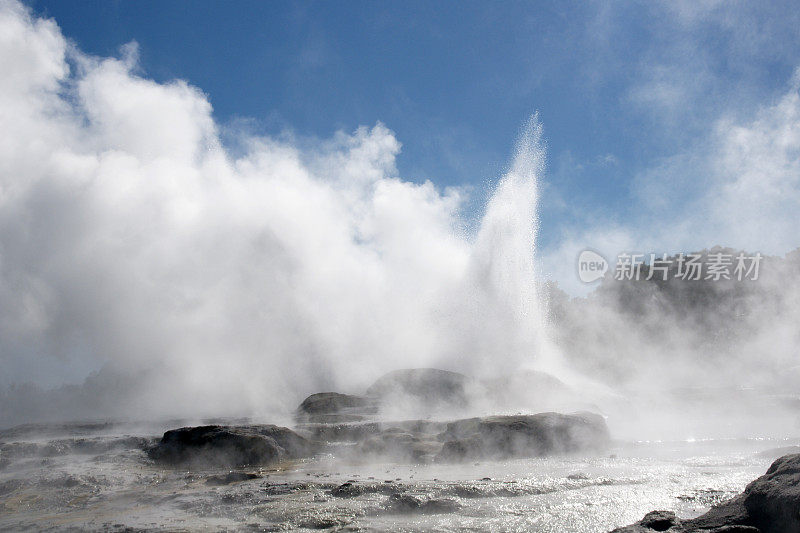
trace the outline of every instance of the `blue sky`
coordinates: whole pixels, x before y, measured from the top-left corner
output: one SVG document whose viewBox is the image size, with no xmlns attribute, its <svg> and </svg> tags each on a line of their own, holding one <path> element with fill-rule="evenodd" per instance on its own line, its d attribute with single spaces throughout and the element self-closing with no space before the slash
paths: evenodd
<svg viewBox="0 0 800 533">
<path fill-rule="evenodd" d="M 565 240 L 601 247 L 587 230 L 592 225 L 623 233 L 618 246 L 652 245 L 655 251 L 720 244 L 757 247 L 758 238 L 736 242 L 736 234 L 710 233 L 693 238 L 684 227 L 681 238 L 660 245 L 657 236 L 630 236 L 637 228 L 663 221 L 709 193 L 708 174 L 718 172 L 719 125 L 727 121 L 746 127 L 791 91 L 793 75 L 800 63 L 800 18 L 792 3 L 688 2 L 176 2 L 34 1 L 29 3 L 37 15 L 55 18 L 62 30 L 84 52 L 100 56 L 119 55 L 122 44 L 138 41 L 142 74 L 159 81 L 183 78 L 207 94 L 220 124 L 239 124 L 273 136 L 289 130 L 299 137 L 329 138 L 335 131 L 383 122 L 404 145 L 397 166 L 404 179 L 474 187 L 473 197 L 481 201 L 506 164 L 521 124 L 536 110 L 544 126 L 549 161 L 541 207 L 541 243 L 566 257 Z M 781 241 L 764 249 L 780 253 L 798 245 Z"/>
</svg>

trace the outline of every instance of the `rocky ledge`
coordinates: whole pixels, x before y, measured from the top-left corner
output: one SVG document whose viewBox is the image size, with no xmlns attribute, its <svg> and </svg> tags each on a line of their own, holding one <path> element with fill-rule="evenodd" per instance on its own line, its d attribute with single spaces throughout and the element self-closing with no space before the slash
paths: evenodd
<svg viewBox="0 0 800 533">
<path fill-rule="evenodd" d="M 395 370 L 380 377 L 360 395 L 348 394 L 337 392 L 323 392 L 310 395 L 299 405 L 295 413 L 295 420 L 300 423 L 341 423 L 374 421 L 389 418 L 455 418 L 480 410 L 500 406 L 505 410 L 536 409 L 532 412 L 592 409 L 592 405 L 579 400 L 580 393 L 571 389 L 553 376 L 542 372 L 526 371 L 510 376 L 481 380 L 455 372 L 432 368 L 413 368 Z"/>
<path fill-rule="evenodd" d="M 546 455 L 592 451 L 602 451 L 609 445 L 610 437 L 605 421 L 601 416 L 591 413 L 582 412 L 568 415 L 556 413 L 542 413 L 533 415 L 497 416 L 460 420 L 449 423 L 439 439 L 445 442 L 437 457 L 439 461 L 455 461 L 475 459 L 541 456 Z"/>
<path fill-rule="evenodd" d="M 148 457 L 158 462 L 173 465 L 203 467 L 208 466 L 233 467 L 276 463 L 282 461 L 306 457 L 314 453 L 315 447 L 313 443 L 288 428 L 271 425 L 231 426 L 208 425 L 210 426 L 186 427 L 167 431 L 156 445 L 147 450 Z"/>
<path fill-rule="evenodd" d="M 375 399 L 333 392 L 314 393 L 305 399 L 296 410 L 295 417 L 298 422 L 328 423 L 337 422 L 349 422 L 360 421 L 377 413 L 377 403 Z"/>
<path fill-rule="evenodd" d="M 396 370 L 381 377 L 368 388 L 365 397 L 328 391 L 312 394 L 299 405 L 294 414 L 297 425 L 292 429 L 270 425 L 246 425 L 185 427 L 166 432 L 161 440 L 148 450 L 149 457 L 162 464 L 225 466 L 265 465 L 324 453 L 357 459 L 370 458 L 414 463 L 451 462 L 529 457 L 554 454 L 604 451 L 609 443 L 609 432 L 602 416 L 586 412 L 567 414 L 544 412 L 536 414 L 466 418 L 471 401 L 492 390 L 507 388 L 508 383 L 479 384 L 476 380 L 455 372 L 430 368 Z M 556 380 L 529 373 L 524 376 L 528 388 L 541 389 L 542 395 L 550 397 Z"/>
<path fill-rule="evenodd" d="M 776 460 L 764 475 L 751 482 L 740 495 L 713 508 L 703 515 L 694 519 L 682 520 L 669 511 L 653 511 L 635 524 L 614 530 L 612 533 L 650 533 L 656 531 L 673 533 L 800 533 L 800 454 L 785 455 Z"/>
<path fill-rule="evenodd" d="M 271 425 L 187 427 L 168 431 L 157 444 L 147 451 L 151 459 L 164 464 L 231 467 L 273 464 L 281 461 L 304 458 L 322 452 L 345 455 L 349 453 L 361 458 L 371 456 L 415 463 L 440 462 L 454 462 L 479 459 L 497 459 L 604 450 L 609 441 L 608 429 L 602 417 L 588 413 L 565 414 L 542 413 L 533 415 L 499 416 L 458 420 L 446 423 L 418 420 L 393 423 L 331 424 L 305 424 L 295 430 Z"/>
</svg>

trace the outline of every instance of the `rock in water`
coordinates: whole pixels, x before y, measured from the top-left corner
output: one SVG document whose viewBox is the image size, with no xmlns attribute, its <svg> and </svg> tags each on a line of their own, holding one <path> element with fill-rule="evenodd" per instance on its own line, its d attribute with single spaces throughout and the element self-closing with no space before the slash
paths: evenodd
<svg viewBox="0 0 800 533">
<path fill-rule="evenodd" d="M 158 444 L 148 450 L 149 457 L 162 463 L 200 467 L 209 466 L 231 467 L 269 464 L 284 460 L 304 457 L 312 453 L 312 446 L 308 440 L 287 428 L 271 425 L 237 426 L 211 426 L 188 427 L 167 431 Z"/>
<path fill-rule="evenodd" d="M 652 511 L 646 515 L 640 522 L 640 524 L 654 531 L 665 531 L 679 523 L 679 521 L 673 512 L 663 511 Z"/>
<path fill-rule="evenodd" d="M 448 424 L 446 430 L 438 437 L 446 443 L 437 457 L 437 461 L 456 461 L 480 458 L 492 458 L 523 457 L 594 450 L 602 450 L 608 445 L 610 438 L 608 429 L 602 416 L 590 413 L 579 413 L 567 415 L 556 413 L 542 413 L 533 415 L 498 416 L 460 420 Z"/>
<path fill-rule="evenodd" d="M 384 505 L 385 510 L 390 513 L 403 514 L 413 514 L 415 513 L 426 514 L 449 513 L 456 512 L 461 509 L 461 505 L 456 501 L 452 499 L 426 499 L 418 496 L 407 494 L 395 493 L 390 496 L 388 500 Z"/>
<path fill-rule="evenodd" d="M 219 486 L 261 478 L 261 476 L 255 473 L 234 472 L 230 472 L 224 476 L 220 475 L 215 475 L 206 479 L 206 484 L 212 486 Z"/>
<path fill-rule="evenodd" d="M 800 454 L 795 454 L 782 457 L 773 462 L 766 474 L 750 483 L 745 490 L 743 504 L 754 525 L 762 529 L 763 533 L 777 533 L 800 532 Z"/>
<path fill-rule="evenodd" d="M 678 520 L 672 512 L 656 511 L 649 513 L 638 523 L 615 530 L 611 533 L 648 533 L 654 531 L 668 531 L 672 533 L 795 533 L 800 532 L 800 453 L 779 458 L 770 467 L 764 475 L 751 482 L 740 495 L 714 508 L 697 518 L 688 520 Z"/>
<path fill-rule="evenodd" d="M 363 420 L 370 415 L 374 415 L 377 411 L 377 406 L 374 399 L 333 392 L 324 392 L 310 395 L 301 403 L 296 412 L 296 419 L 301 422 L 328 423 L 354 422 Z"/>
</svg>

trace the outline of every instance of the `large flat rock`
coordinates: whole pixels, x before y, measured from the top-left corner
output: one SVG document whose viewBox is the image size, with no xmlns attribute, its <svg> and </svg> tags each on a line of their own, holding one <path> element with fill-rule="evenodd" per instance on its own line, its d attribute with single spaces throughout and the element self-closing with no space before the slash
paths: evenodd
<svg viewBox="0 0 800 533">
<path fill-rule="evenodd" d="M 558 413 L 541 413 L 532 415 L 496 416 L 460 420 L 449 423 L 444 431 L 438 438 L 444 442 L 443 448 L 437 456 L 437 461 L 455 461 L 479 458 L 494 458 L 525 457 L 604 450 L 609 443 L 610 437 L 605 421 L 601 416 L 591 413 L 562 414 Z"/>
<path fill-rule="evenodd" d="M 298 406 L 295 415 L 297 422 L 324 423 L 338 423 L 362 421 L 376 414 L 378 408 L 376 399 L 334 392 L 323 392 L 310 395 Z"/>
<path fill-rule="evenodd" d="M 288 428 L 271 425 L 229 426 L 208 425 L 208 426 L 186 427 L 167 431 L 159 442 L 147 451 L 149 457 L 160 463 L 198 467 L 213 466 L 232 467 L 273 464 L 280 461 L 305 457 L 313 453 L 313 443 Z"/>
</svg>

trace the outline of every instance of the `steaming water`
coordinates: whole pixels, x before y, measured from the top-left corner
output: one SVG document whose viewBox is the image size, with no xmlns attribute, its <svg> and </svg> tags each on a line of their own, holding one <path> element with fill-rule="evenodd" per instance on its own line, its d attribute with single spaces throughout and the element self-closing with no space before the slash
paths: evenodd
<svg viewBox="0 0 800 533">
<path fill-rule="evenodd" d="M 470 268 L 467 280 L 467 304 L 472 304 L 470 316 L 478 318 L 479 323 L 464 329 L 474 331 L 470 351 L 486 354 L 480 373 L 503 371 L 512 372 L 537 360 L 541 364 L 545 355 L 553 352 L 548 347 L 541 299 L 537 289 L 537 274 L 535 254 L 538 225 L 537 208 L 539 195 L 538 182 L 544 167 L 545 156 L 542 144 L 542 126 L 537 117 L 533 115 L 522 129 L 510 168 L 497 185 L 485 208 L 485 213 L 472 251 Z"/>
<path fill-rule="evenodd" d="M 348 464 L 326 456 L 270 469 L 246 470 L 262 477 L 221 486 L 207 484 L 208 477 L 226 472 L 173 470 L 152 466 L 131 434 L 157 434 L 162 428 L 143 429 L 114 424 L 91 427 L 67 426 L 2 433 L 0 481 L 0 530 L 87 529 L 251 530 L 256 531 L 319 529 L 402 531 L 490 531 L 602 532 L 634 521 L 655 508 L 675 509 L 682 516 L 693 516 L 742 490 L 745 484 L 762 473 L 777 453 L 758 453 L 773 447 L 794 444 L 786 441 L 756 440 L 644 443 L 618 443 L 607 457 L 561 457 L 452 465 Z M 458 512 L 422 515 L 389 512 L 384 505 L 395 492 L 453 500 L 462 506 Z M 336 497 L 329 491 L 347 480 L 367 489 L 355 497 Z"/>
</svg>

